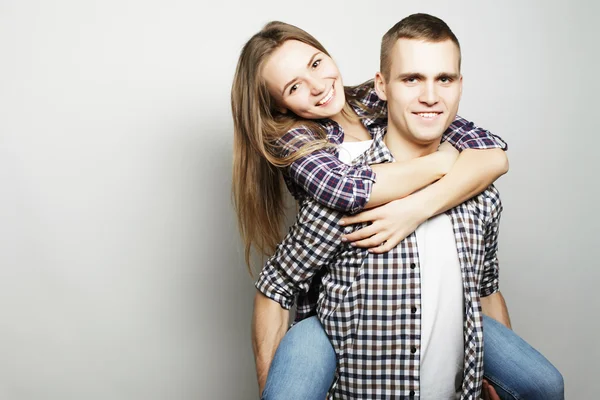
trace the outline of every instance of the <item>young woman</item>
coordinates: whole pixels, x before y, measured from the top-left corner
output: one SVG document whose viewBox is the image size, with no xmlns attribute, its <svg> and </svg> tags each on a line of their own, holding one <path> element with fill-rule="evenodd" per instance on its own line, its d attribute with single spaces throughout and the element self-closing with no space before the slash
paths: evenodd
<svg viewBox="0 0 600 400">
<path fill-rule="evenodd" d="M 348 223 L 371 221 L 372 225 L 344 238 L 362 247 L 372 247 L 372 252 L 384 252 L 395 246 L 421 223 L 479 193 L 507 170 L 504 141 L 458 117 L 445 134 L 445 139 L 462 152 L 457 161 L 451 151 L 443 151 L 405 163 L 353 167 L 345 164 L 338 158 L 338 144 L 370 140 L 372 131 L 386 125 L 386 104 L 379 100 L 368 83 L 352 88 L 344 88 L 338 69 L 323 46 L 306 32 L 288 24 L 273 22 L 251 38 L 242 50 L 232 88 L 232 106 L 235 132 L 234 149 L 233 193 L 248 264 L 252 246 L 264 254 L 272 252 L 280 237 L 283 214 L 282 177 L 290 191 L 298 201 L 310 197 L 331 208 L 352 213 L 379 206 L 375 209 L 347 218 Z M 335 357 L 327 338 L 314 316 L 296 324 L 283 339 L 271 366 L 265 395 L 270 399 L 324 399 L 335 369 Z M 485 375 L 503 398 L 562 399 L 562 377 L 543 357 L 507 328 L 485 319 L 485 355 L 494 354 L 493 359 L 485 358 Z M 312 303 L 304 301 L 299 308 L 300 320 L 311 311 Z M 521 371 L 505 367 L 511 363 L 522 367 Z M 264 385 L 264 377 L 259 374 L 259 387 Z M 410 194 L 426 186 L 425 190 Z"/>
</svg>

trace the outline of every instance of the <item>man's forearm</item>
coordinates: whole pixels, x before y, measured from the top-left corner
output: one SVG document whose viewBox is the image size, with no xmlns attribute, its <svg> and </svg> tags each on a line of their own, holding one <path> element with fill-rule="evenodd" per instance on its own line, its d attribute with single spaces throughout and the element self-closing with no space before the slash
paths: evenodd
<svg viewBox="0 0 600 400">
<path fill-rule="evenodd" d="M 255 359 L 259 393 L 263 391 L 271 364 L 276 350 L 288 327 L 289 311 L 281 307 L 280 304 L 268 298 L 261 293 L 257 291 L 254 302 L 254 308 L 252 324 L 252 342 Z"/>
<path fill-rule="evenodd" d="M 501 293 L 499 291 L 489 296 L 481 298 L 482 309 L 483 313 L 489 317 L 494 319 L 501 323 L 510 329 L 512 329 L 510 319 L 505 301 Z"/>
</svg>

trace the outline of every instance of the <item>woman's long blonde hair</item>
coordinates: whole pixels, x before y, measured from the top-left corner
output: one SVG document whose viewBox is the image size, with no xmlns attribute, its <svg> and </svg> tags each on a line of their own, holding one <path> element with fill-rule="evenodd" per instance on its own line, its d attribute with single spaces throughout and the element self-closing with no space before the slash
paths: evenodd
<svg viewBox="0 0 600 400">
<path fill-rule="evenodd" d="M 278 111 L 274 100 L 269 93 L 261 75 L 263 64 L 286 40 L 297 40 L 305 43 L 328 55 L 324 47 L 310 34 L 292 25 L 277 21 L 269 23 L 246 43 L 241 52 L 232 85 L 231 101 L 234 124 L 233 167 L 232 195 L 237 214 L 240 231 L 245 247 L 245 260 L 250 272 L 250 256 L 252 246 L 263 255 L 272 254 L 281 237 L 281 227 L 284 216 L 283 183 L 280 168 L 287 166 L 297 159 L 316 150 L 332 146 L 328 141 L 325 129 L 314 121 L 303 119 L 291 113 L 282 113 Z M 289 130 L 303 125 L 311 134 L 312 141 L 291 154 L 285 156 L 275 142 Z"/>
</svg>

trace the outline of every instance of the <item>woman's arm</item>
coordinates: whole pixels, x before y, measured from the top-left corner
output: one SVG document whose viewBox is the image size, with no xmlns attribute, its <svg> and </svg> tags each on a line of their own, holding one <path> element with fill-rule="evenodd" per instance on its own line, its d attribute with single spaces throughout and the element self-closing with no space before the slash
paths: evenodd
<svg viewBox="0 0 600 400">
<path fill-rule="evenodd" d="M 454 160 L 446 154 L 433 154 L 406 162 L 385 164 L 349 166 L 340 161 L 338 157 L 327 150 L 319 150 L 295 160 L 288 168 L 287 172 L 292 181 L 302 188 L 307 194 L 321 204 L 340 211 L 353 214 L 406 196 L 434 182 L 448 171 Z M 476 149 L 507 148 L 506 143 L 500 138 L 462 118 L 457 116 L 445 133 L 443 139 L 459 150 Z M 285 152 L 289 154 L 299 148 L 313 137 L 305 128 L 298 128 L 287 133 L 282 139 Z M 483 160 L 482 168 L 497 168 L 495 160 Z M 485 186 L 478 192 L 464 193 L 466 199 L 483 190 Z M 503 173 L 499 168 L 497 177 Z M 506 156 L 502 162 L 506 165 Z"/>
<path fill-rule="evenodd" d="M 499 149 L 490 149 L 486 150 L 466 150 L 462 152 L 451 171 L 438 181 L 422 190 L 407 197 L 355 215 L 346 217 L 342 220 L 341 225 L 348 225 L 363 222 L 372 222 L 369 226 L 344 236 L 343 240 L 348 241 L 359 247 L 371 248 L 370 251 L 377 253 L 387 252 L 412 232 L 427 219 L 451 209 L 484 190 L 499 177 L 508 171 L 508 162 L 505 151 Z"/>
<path fill-rule="evenodd" d="M 311 197 L 321 204 L 333 209 L 347 213 L 354 213 L 359 212 L 366 208 L 373 207 L 395 199 L 404 197 L 422 188 L 439 179 L 449 171 L 456 160 L 458 153 L 449 149 L 405 162 L 379 164 L 371 166 L 367 165 L 346 165 L 334 154 L 327 150 L 317 150 L 294 161 L 287 169 L 288 176 Z"/>
<path fill-rule="evenodd" d="M 442 185 L 432 185 L 431 194 L 422 197 L 427 201 L 426 210 L 432 212 L 430 217 L 446 211 L 482 192 L 499 177 L 508 171 L 508 159 L 503 150 L 507 150 L 507 144 L 499 137 L 477 126 L 473 123 L 457 115 L 454 120 L 444 134 L 442 140 L 463 152 L 456 163 L 450 171 L 452 178 L 450 182 L 442 180 Z M 395 195 L 399 192 L 392 192 L 385 186 L 393 184 L 386 177 L 377 172 L 377 183 L 373 185 L 371 198 L 365 208 L 370 208 L 405 196 L 390 198 L 389 194 Z M 377 171 L 382 166 L 373 166 L 373 170 Z M 494 151 L 474 152 L 475 149 Z M 426 185 L 418 187 L 410 194 Z"/>
<path fill-rule="evenodd" d="M 497 179 L 508 171 L 509 166 L 506 154 L 503 150 L 499 149 L 477 150 L 470 149 L 463 151 L 449 173 L 437 182 L 418 193 L 414 194 L 418 200 L 422 201 L 428 218 L 444 212 L 460 204 L 483 191 Z"/>
<path fill-rule="evenodd" d="M 458 151 L 448 143 L 443 143 L 437 152 L 401 163 L 388 163 L 372 165 L 372 169 L 376 174 L 377 180 L 373 183 L 371 195 L 363 209 L 368 209 L 373 208 L 397 199 L 405 197 L 427 186 L 441 178 L 451 170 L 459 155 Z"/>
</svg>

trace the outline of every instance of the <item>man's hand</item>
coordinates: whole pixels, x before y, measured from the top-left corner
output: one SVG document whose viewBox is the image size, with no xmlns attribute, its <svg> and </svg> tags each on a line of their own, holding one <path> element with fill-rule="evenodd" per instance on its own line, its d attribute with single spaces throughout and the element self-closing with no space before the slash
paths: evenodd
<svg viewBox="0 0 600 400">
<path fill-rule="evenodd" d="M 494 388 L 488 381 L 484 379 L 483 382 L 482 395 L 482 399 L 485 400 L 501 400 Z"/>
<path fill-rule="evenodd" d="M 344 226 L 366 222 L 370 222 L 370 225 L 344 236 L 341 240 L 351 242 L 353 246 L 357 246 L 363 248 L 368 248 L 371 253 L 384 253 L 390 250 L 396 246 L 422 223 L 430 217 L 425 211 L 421 203 L 415 200 L 413 196 L 408 197 L 390 202 L 384 205 L 360 213 L 353 216 L 344 217 L 339 223 Z"/>
</svg>

